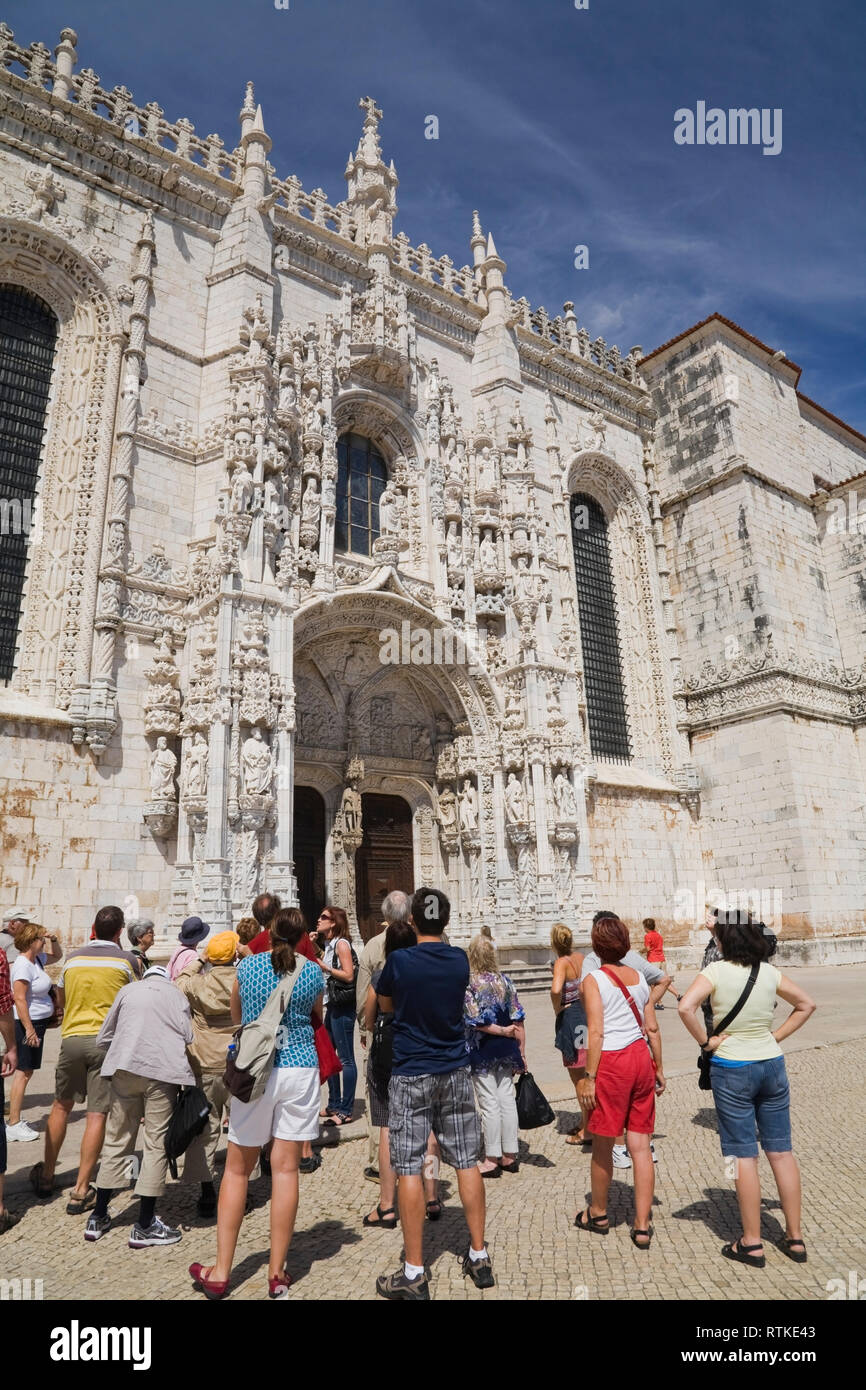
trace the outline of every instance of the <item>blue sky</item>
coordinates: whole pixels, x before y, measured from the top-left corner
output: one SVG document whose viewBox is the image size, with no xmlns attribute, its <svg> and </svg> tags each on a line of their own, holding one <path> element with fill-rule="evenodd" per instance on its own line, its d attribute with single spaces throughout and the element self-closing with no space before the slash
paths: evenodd
<svg viewBox="0 0 866 1390">
<path fill-rule="evenodd" d="M 253 78 L 274 148 L 270 157 L 281 176 L 296 172 L 307 189 L 322 186 L 333 203 L 344 197 L 343 169 L 361 129 L 358 97 L 371 93 L 383 108 L 382 145 L 400 175 L 398 228 L 461 265 L 469 261 L 471 212 L 476 206 L 507 264 L 506 280 L 513 293 L 556 313 L 573 299 L 581 322 L 625 351 L 638 342 L 648 351 L 717 309 L 803 366 L 800 389 L 866 433 L 866 176 L 866 100 L 862 73 L 866 40 L 866 7 L 858 0 L 595 0 L 583 12 L 568 0 L 290 0 L 290 10 L 277 11 L 272 0 L 144 0 L 136 5 L 100 0 L 18 0 L 0 7 L 21 43 L 40 39 L 53 47 L 64 24 L 78 30 L 80 65 L 94 67 L 107 88 L 124 82 L 141 104 L 156 99 L 171 120 L 186 114 L 201 134 L 217 131 L 233 146 L 245 81 Z M 702 100 L 709 106 L 783 108 L 783 151 L 773 158 L 757 147 L 679 146 L 674 143 L 674 111 Z M 589 246 L 589 270 L 573 269 L 575 245 Z M 439 140 L 424 139 L 425 116 L 439 117 Z"/>
</svg>

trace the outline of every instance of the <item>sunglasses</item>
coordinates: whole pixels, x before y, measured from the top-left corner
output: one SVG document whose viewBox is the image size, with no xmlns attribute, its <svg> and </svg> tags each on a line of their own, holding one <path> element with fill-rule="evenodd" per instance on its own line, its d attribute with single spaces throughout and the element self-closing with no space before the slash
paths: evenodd
<svg viewBox="0 0 866 1390">
<path fill-rule="evenodd" d="M 320 914 L 318 921 L 323 921 L 327 923 L 332 923 L 333 919 L 328 915 L 324 914 Z"/>
</svg>

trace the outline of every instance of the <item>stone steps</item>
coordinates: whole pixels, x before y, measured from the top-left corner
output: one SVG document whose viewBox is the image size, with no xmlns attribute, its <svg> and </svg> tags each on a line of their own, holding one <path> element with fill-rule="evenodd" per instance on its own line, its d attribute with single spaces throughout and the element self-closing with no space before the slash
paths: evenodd
<svg viewBox="0 0 866 1390">
<path fill-rule="evenodd" d="M 533 965 L 521 964 L 516 963 L 512 965 L 506 964 L 501 967 L 513 982 L 518 994 L 532 994 L 550 992 L 552 973 L 548 964 Z"/>
</svg>

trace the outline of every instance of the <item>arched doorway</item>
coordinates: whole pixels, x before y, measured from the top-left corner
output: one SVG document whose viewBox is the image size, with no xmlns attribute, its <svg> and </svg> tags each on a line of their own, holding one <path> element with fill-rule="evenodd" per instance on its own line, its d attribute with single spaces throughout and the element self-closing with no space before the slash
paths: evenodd
<svg viewBox="0 0 866 1390">
<path fill-rule="evenodd" d="M 381 902 L 388 893 L 398 889 L 411 893 L 414 885 L 412 814 L 409 804 L 400 796 L 369 793 L 362 796 L 363 841 L 356 855 L 356 906 L 359 929 L 364 942 L 375 933 L 381 920 L 380 912 Z"/>
<path fill-rule="evenodd" d="M 294 855 L 299 904 L 311 931 L 315 929 L 318 915 L 325 903 L 325 803 L 318 791 L 310 787 L 296 786 L 294 790 Z"/>
</svg>

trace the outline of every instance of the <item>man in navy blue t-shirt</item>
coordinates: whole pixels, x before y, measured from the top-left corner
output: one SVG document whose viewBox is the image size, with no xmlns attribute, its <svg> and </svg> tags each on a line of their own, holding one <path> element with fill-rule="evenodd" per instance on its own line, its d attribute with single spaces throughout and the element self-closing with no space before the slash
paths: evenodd
<svg viewBox="0 0 866 1390">
<path fill-rule="evenodd" d="M 377 1278 L 377 1292 L 388 1299 L 429 1300 L 429 1285 L 423 1265 L 424 1192 L 422 1176 L 431 1128 L 438 1140 L 443 1158 L 456 1169 L 459 1193 L 470 1232 L 470 1248 L 464 1260 L 464 1271 L 480 1289 L 494 1286 L 494 1279 L 484 1240 L 485 1192 L 479 1165 L 481 1130 L 469 1071 L 463 1019 L 465 993 L 469 978 L 469 963 L 465 953 L 441 940 L 450 916 L 450 901 L 438 889 L 422 888 L 412 898 L 412 918 L 418 938 L 415 948 L 390 953 L 376 988 L 381 1011 L 394 1013 L 392 1074 L 389 1089 L 389 1133 L 391 1162 L 399 1179 L 398 1196 L 406 1264 L 393 1274 Z"/>
</svg>

